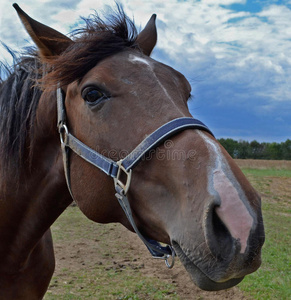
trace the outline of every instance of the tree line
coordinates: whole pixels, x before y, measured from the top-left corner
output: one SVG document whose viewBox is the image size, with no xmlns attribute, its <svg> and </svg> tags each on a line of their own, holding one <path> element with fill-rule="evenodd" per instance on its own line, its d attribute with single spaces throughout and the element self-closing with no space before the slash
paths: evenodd
<svg viewBox="0 0 291 300">
<path fill-rule="evenodd" d="M 255 140 L 250 142 L 242 140 L 237 141 L 230 138 L 226 139 L 222 138 L 218 140 L 221 144 L 233 158 L 242 159 L 250 159 L 283 160 L 291 160 L 291 140 L 287 139 L 285 142 L 277 143 L 276 142 L 268 143 L 264 142 L 260 143 Z"/>
</svg>

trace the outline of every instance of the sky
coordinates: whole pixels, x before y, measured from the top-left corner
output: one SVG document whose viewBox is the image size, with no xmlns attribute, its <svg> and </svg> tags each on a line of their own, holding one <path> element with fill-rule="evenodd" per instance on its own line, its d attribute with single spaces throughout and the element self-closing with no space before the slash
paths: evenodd
<svg viewBox="0 0 291 300">
<path fill-rule="evenodd" d="M 188 104 L 191 114 L 206 124 L 218 138 L 229 138 L 263 142 L 282 142 L 291 138 L 291 0 L 169 0 L 165 1 L 143 0 L 120 0 L 129 18 L 133 18 L 139 31 L 143 28 L 153 13 L 157 13 L 158 42 L 152 54 L 153 58 L 169 65 L 184 74 L 191 84 L 193 97 Z M 88 17 L 95 10 L 99 12 L 108 10 L 108 6 L 115 5 L 113 0 L 20 0 L 16 2 L 33 18 L 65 34 L 70 32 L 81 24 L 80 16 Z M 12 6 L 13 1 L 0 0 L 0 40 L 16 51 L 33 43 L 23 28 Z M 4 48 L 0 46 L 0 60 L 12 61 Z"/>
</svg>

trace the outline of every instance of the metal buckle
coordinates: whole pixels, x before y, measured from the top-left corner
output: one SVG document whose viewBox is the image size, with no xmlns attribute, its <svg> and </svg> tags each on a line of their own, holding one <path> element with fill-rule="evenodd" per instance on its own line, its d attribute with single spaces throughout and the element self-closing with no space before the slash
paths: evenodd
<svg viewBox="0 0 291 300">
<path fill-rule="evenodd" d="M 66 139 L 65 141 L 67 134 L 68 136 L 68 129 L 66 125 L 65 124 L 61 124 L 59 127 L 60 140 L 62 145 L 64 145 L 66 141 Z"/>
<path fill-rule="evenodd" d="M 126 195 L 130 186 L 131 180 L 132 171 L 131 169 L 128 171 L 124 168 L 122 164 L 123 160 L 119 160 L 117 163 L 118 167 L 118 171 L 116 177 L 115 179 L 114 177 L 114 183 L 115 187 L 118 186 L 122 189 L 123 195 Z M 126 176 L 126 183 L 123 183 L 120 178 L 122 174 L 123 172 Z"/>
</svg>

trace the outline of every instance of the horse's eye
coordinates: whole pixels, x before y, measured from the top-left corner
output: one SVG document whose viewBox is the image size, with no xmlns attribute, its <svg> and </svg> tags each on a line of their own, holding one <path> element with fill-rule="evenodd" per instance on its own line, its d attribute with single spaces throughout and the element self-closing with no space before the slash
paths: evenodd
<svg viewBox="0 0 291 300">
<path fill-rule="evenodd" d="M 85 101 L 89 104 L 91 105 L 95 105 L 99 103 L 99 102 L 108 98 L 104 93 L 96 88 L 92 87 L 86 87 L 82 92 L 82 96 Z"/>
</svg>

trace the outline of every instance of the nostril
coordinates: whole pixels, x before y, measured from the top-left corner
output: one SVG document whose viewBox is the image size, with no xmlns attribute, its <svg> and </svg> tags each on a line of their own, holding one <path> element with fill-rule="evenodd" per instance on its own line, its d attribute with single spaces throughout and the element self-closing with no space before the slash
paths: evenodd
<svg viewBox="0 0 291 300">
<path fill-rule="evenodd" d="M 222 221 L 217 214 L 216 209 L 214 208 L 211 213 L 211 222 L 209 222 L 208 227 L 209 225 L 208 234 L 208 244 L 211 251 L 216 258 L 220 260 L 227 260 L 231 257 L 234 250 L 234 241 L 230 233 L 225 225 Z"/>
<path fill-rule="evenodd" d="M 214 209 L 212 213 L 212 221 L 213 231 L 215 236 L 217 240 L 224 244 L 223 241 L 226 239 L 232 240 L 229 232 L 226 227 L 218 216 L 216 212 L 216 209 Z"/>
<path fill-rule="evenodd" d="M 220 205 L 217 205 L 217 201 L 212 201 L 208 208 L 205 212 L 206 213 L 204 227 L 205 239 L 209 249 L 215 258 L 220 261 L 230 261 L 235 254 L 235 241 L 227 227 L 221 219 L 217 213 L 217 209 Z"/>
</svg>

